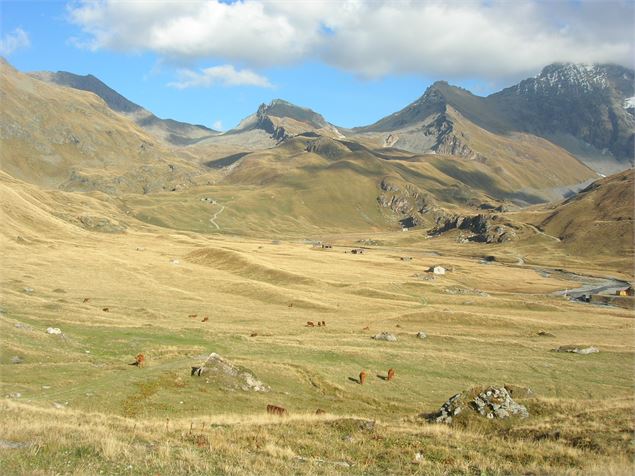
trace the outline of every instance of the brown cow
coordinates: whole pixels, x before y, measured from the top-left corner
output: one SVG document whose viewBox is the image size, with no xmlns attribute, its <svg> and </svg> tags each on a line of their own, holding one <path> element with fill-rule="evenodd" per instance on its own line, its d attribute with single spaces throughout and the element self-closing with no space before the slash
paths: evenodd
<svg viewBox="0 0 635 476">
<path fill-rule="evenodd" d="M 83 303 L 88 303 L 90 300 L 90 298 L 84 298 L 83 301 Z"/>
<path fill-rule="evenodd" d="M 106 307 L 101 310 L 104 312 L 109 312 L 109 308 L 107 307 Z"/>
<path fill-rule="evenodd" d="M 359 382 L 362 386 L 365 383 L 367 375 L 365 371 L 366 370 L 362 370 L 359 375 Z"/>
<path fill-rule="evenodd" d="M 318 327 L 322 327 L 322 322 L 320 321 L 318 321 L 317 324 Z"/>
<path fill-rule="evenodd" d="M 325 411 L 319 408 L 318 408 L 315 413 L 317 415 L 322 415 L 326 413 Z"/>
<path fill-rule="evenodd" d="M 363 330 L 369 330 L 370 329 L 369 326 L 367 326 L 362 329 Z"/>
<path fill-rule="evenodd" d="M 307 321 L 307 322 L 306 326 L 309 327 L 314 327 L 315 325 L 313 321 Z"/>
<path fill-rule="evenodd" d="M 197 314 L 191 314 L 187 316 L 191 318 L 196 318 L 197 316 Z"/>
<path fill-rule="evenodd" d="M 208 317 L 204 317 L 201 322 L 208 322 L 209 318 Z"/>
<path fill-rule="evenodd" d="M 135 358 L 135 362 L 131 363 L 130 365 L 136 366 L 141 368 L 145 366 L 145 358 L 144 354 L 139 353 Z"/>
<path fill-rule="evenodd" d="M 390 368 L 388 371 L 387 380 L 389 381 L 393 380 L 395 376 L 395 372 L 393 368 Z"/>
<path fill-rule="evenodd" d="M 324 321 L 322 321 L 322 326 L 325 327 L 326 326 L 326 322 Z"/>
<path fill-rule="evenodd" d="M 267 409 L 267 413 L 272 414 L 274 414 L 280 416 L 287 416 L 288 414 L 287 410 L 285 408 L 278 406 L 269 404 L 266 408 Z"/>
</svg>

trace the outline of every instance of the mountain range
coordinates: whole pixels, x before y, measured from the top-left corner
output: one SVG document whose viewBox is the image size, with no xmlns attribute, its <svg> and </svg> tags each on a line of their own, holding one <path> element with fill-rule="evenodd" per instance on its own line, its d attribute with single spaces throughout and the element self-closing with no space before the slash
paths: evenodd
<svg viewBox="0 0 635 476">
<path fill-rule="evenodd" d="M 215 232 L 221 229 L 218 220 L 209 221 L 209 209 L 200 203 L 203 198 L 222 207 L 222 229 L 229 233 L 263 233 L 379 230 L 405 226 L 447 231 L 473 222 L 475 238 L 499 243 L 543 224 L 500 221 L 495 212 L 566 199 L 605 174 L 629 169 L 633 164 L 634 111 L 632 107 L 633 71 L 619 66 L 556 64 L 545 67 L 539 75 L 484 98 L 442 81 L 434 83 L 412 104 L 370 125 L 349 129 L 330 124 L 321 114 L 280 99 L 261 105 L 256 112 L 225 133 L 168 119 L 160 119 L 90 75 L 80 76 L 65 72 L 20 73 L 3 60 L 1 70 L 2 119 L 0 123 L 1 169 L 12 177 L 44 188 L 83 192 L 101 192 L 118 199 L 131 217 L 153 224 L 179 229 Z M 555 217 L 543 225 L 554 227 Z M 482 233 L 486 228 L 502 231 Z"/>
</svg>

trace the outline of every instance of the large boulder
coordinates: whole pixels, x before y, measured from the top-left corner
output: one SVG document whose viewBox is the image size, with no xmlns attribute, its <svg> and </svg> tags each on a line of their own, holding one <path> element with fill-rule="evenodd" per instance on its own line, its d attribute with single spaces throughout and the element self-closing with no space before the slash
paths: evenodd
<svg viewBox="0 0 635 476">
<path fill-rule="evenodd" d="M 378 334 L 374 335 L 376 336 L 371 337 L 376 340 L 381 340 L 386 341 L 393 342 L 397 341 L 397 337 L 390 333 L 386 332 L 382 332 Z"/>
<path fill-rule="evenodd" d="M 451 423 L 453 419 L 458 415 L 465 412 L 471 412 L 483 417 L 490 419 L 501 419 L 516 416 L 522 418 L 527 418 L 529 414 L 526 407 L 514 401 L 506 387 L 491 386 L 483 390 L 481 389 L 474 389 L 454 395 L 443 404 L 438 412 L 431 414 L 423 415 L 428 421 L 438 423 Z"/>
<path fill-rule="evenodd" d="M 585 355 L 593 353 L 598 353 L 599 349 L 593 346 L 566 345 L 567 346 L 560 346 L 552 350 L 555 352 L 571 353 L 575 353 Z"/>
<path fill-rule="evenodd" d="M 248 370 L 234 364 L 216 353 L 211 353 L 203 364 L 199 366 L 192 366 L 191 371 L 191 376 L 204 376 L 213 377 L 214 381 L 220 383 L 223 387 L 233 389 L 240 389 L 244 391 L 266 392 L 270 391 L 270 387 L 260 381 Z"/>
</svg>

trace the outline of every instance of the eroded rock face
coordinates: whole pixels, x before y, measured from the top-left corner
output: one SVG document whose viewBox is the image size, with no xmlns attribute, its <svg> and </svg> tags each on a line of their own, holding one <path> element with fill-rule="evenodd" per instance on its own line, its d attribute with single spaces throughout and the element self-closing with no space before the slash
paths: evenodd
<svg viewBox="0 0 635 476">
<path fill-rule="evenodd" d="M 395 179 L 390 177 L 386 177 L 379 183 L 380 194 L 377 198 L 378 204 L 382 207 L 390 210 L 400 216 L 400 220 L 404 226 L 412 227 L 421 225 L 425 223 L 425 215 L 433 213 L 435 219 L 439 210 L 434 199 L 430 194 L 419 189 L 411 184 L 401 183 Z"/>
<path fill-rule="evenodd" d="M 497 215 L 491 215 L 479 214 L 474 216 L 464 216 L 456 215 L 448 217 L 441 217 L 437 220 L 436 227 L 431 230 L 429 234 L 440 234 L 455 229 L 467 231 L 471 235 L 464 240 L 488 243 L 503 243 L 517 239 L 515 228 L 511 223 L 504 223 L 501 217 Z"/>
<path fill-rule="evenodd" d="M 527 418 L 529 414 L 526 407 L 515 402 L 512 398 L 510 393 L 506 387 L 501 387 L 491 386 L 482 391 L 472 390 L 454 395 L 442 405 L 439 411 L 431 415 L 425 415 L 428 421 L 438 423 L 451 423 L 454 417 L 466 411 L 472 411 L 483 417 L 490 419 L 500 419 L 515 416 L 522 418 Z"/>
</svg>

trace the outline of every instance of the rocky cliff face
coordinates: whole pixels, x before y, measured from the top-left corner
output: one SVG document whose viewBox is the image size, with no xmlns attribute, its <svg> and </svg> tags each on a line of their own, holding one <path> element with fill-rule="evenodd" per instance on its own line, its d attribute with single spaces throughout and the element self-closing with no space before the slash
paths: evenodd
<svg viewBox="0 0 635 476">
<path fill-rule="evenodd" d="M 379 205 L 391 211 L 397 215 L 401 224 L 407 227 L 419 226 L 434 220 L 438 214 L 442 213 L 440 209 L 436 206 L 436 202 L 432 196 L 411 184 L 403 183 L 391 177 L 386 177 L 379 183 L 380 193 L 377 199 Z"/>
<path fill-rule="evenodd" d="M 474 216 L 464 216 L 458 215 L 442 216 L 437 219 L 436 227 L 431 230 L 430 234 L 439 234 L 453 230 L 461 230 L 465 232 L 460 235 L 458 240 L 462 242 L 471 241 L 487 243 L 503 243 L 517 239 L 516 228 L 511 222 L 505 220 L 502 216 L 496 215 L 491 215 L 479 214 Z"/>
<path fill-rule="evenodd" d="M 542 135 L 548 135 L 560 132 L 569 134 L 601 150 L 609 151 L 619 160 L 633 162 L 635 119 L 628 109 L 628 99 L 634 96 L 635 71 L 616 65 L 553 64 L 544 68 L 538 76 L 524 80 L 518 84 L 486 98 L 488 102 L 495 104 L 503 114 L 507 115 L 515 128 Z"/>
</svg>

